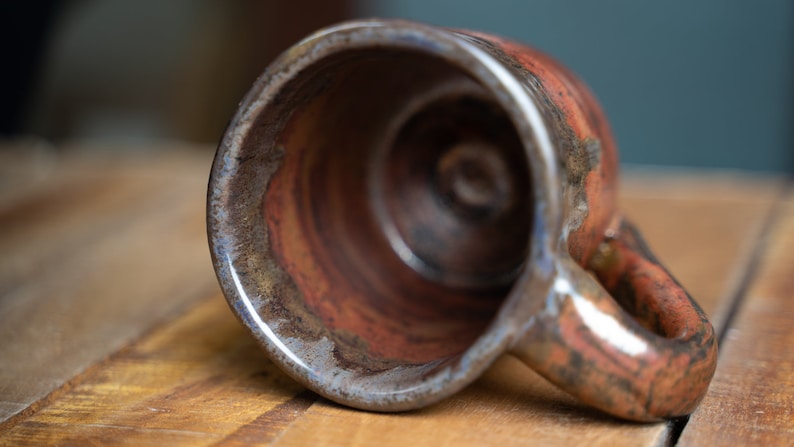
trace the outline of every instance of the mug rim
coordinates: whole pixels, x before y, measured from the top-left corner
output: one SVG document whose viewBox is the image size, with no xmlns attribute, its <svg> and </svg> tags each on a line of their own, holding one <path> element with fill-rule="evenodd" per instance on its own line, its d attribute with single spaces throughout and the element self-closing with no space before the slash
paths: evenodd
<svg viewBox="0 0 794 447">
<path fill-rule="evenodd" d="M 563 181 L 556 141 L 544 112 L 542 93 L 480 45 L 480 39 L 458 31 L 401 20 L 370 19 L 346 22 L 323 29 L 307 37 L 280 56 L 255 83 L 242 102 L 219 144 L 209 180 L 207 200 L 207 230 L 213 265 L 224 295 L 233 311 L 279 367 L 305 386 L 335 401 L 359 408 L 390 411 L 417 408 L 449 396 L 474 380 L 519 339 L 535 314 L 543 309 L 557 271 L 557 259 L 563 230 Z M 316 340 L 316 345 L 284 336 L 283 319 L 269 318 L 265 310 L 270 292 L 286 274 L 273 258 L 266 241 L 254 241 L 256 232 L 266 239 L 266 226 L 251 216 L 262 216 L 248 211 L 261 206 L 266 182 L 276 169 L 263 163 L 276 164 L 273 146 L 258 154 L 253 154 L 255 144 L 249 140 L 257 119 L 291 80 L 318 62 L 342 52 L 372 47 L 413 50 L 445 60 L 483 85 L 508 115 L 522 141 L 529 166 L 535 210 L 530 236 L 530 252 L 519 276 L 490 324 L 470 346 L 452 362 L 432 362 L 420 365 L 400 367 L 374 374 L 362 375 L 334 363 L 329 340 Z M 246 184 L 244 179 L 255 175 L 265 177 L 260 186 Z M 423 380 L 405 381 L 399 378 L 412 375 Z M 251 168 L 243 165 L 252 161 L 260 164 Z"/>
</svg>

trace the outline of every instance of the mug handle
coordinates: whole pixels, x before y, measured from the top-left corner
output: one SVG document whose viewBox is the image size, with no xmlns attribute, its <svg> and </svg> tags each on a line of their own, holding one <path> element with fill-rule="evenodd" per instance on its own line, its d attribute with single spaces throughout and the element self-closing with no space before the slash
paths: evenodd
<svg viewBox="0 0 794 447">
<path fill-rule="evenodd" d="M 546 378 L 582 401 L 618 417 L 641 421 L 653 421 L 678 417 L 691 413 L 703 398 L 716 367 L 717 342 L 713 328 L 704 313 L 688 294 L 650 252 L 635 227 L 622 218 L 616 230 L 607 235 L 585 270 L 566 254 L 561 262 L 545 311 L 536 316 L 512 352 Z"/>
</svg>

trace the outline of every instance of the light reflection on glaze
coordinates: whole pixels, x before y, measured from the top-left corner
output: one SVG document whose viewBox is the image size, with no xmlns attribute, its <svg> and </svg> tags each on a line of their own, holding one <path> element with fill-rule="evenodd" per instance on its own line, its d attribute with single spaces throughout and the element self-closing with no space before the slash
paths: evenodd
<svg viewBox="0 0 794 447">
<path fill-rule="evenodd" d="M 286 346 L 272 330 L 262 319 L 254 307 L 246 292 L 232 263 L 230 256 L 226 253 L 227 262 L 230 272 L 240 298 L 244 305 L 248 314 L 254 321 L 261 330 L 275 346 L 291 360 L 301 367 L 307 370 L 312 369 L 307 365 L 291 350 Z"/>
<path fill-rule="evenodd" d="M 648 352 L 648 344 L 617 321 L 615 317 L 603 312 L 590 301 L 578 293 L 567 278 L 560 276 L 554 281 L 554 290 L 561 295 L 569 296 L 584 324 L 595 334 L 605 341 L 608 346 L 614 346 L 629 356 L 638 356 Z"/>
</svg>

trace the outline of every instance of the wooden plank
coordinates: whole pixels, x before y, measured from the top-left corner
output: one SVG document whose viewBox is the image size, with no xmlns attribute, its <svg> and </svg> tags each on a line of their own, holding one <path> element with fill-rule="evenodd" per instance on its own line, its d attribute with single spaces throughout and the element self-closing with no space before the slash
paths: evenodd
<svg viewBox="0 0 794 447">
<path fill-rule="evenodd" d="M 40 411 L 11 424 L 0 437 L 0 445 L 80 444 L 179 445 L 376 445 L 436 444 L 441 445 L 524 445 L 528 443 L 544 445 L 661 445 L 668 439 L 667 424 L 626 424 L 590 410 L 544 381 L 511 356 L 504 356 L 475 384 L 443 402 L 420 411 L 397 414 L 377 414 L 348 409 L 320 399 L 307 392 L 274 368 L 233 318 L 219 295 L 83 374 Z M 644 229 L 646 237 L 674 273 L 698 295 L 708 313 L 718 308 L 722 297 L 732 294 L 733 275 L 745 262 L 740 259 L 749 239 L 755 238 L 779 189 L 779 182 L 755 181 L 734 177 L 711 196 L 709 179 L 692 180 L 685 194 L 674 193 L 680 179 L 665 180 L 661 177 L 626 184 L 624 208 Z M 182 271 L 170 272 L 182 282 L 190 280 Z M 123 279 L 125 273 L 120 270 L 113 273 Z"/>
<path fill-rule="evenodd" d="M 315 401 L 312 393 L 301 393 L 303 389 L 269 362 L 231 313 L 220 294 L 204 301 L 173 323 L 155 330 L 143 339 L 90 370 L 62 396 L 0 436 L 0 446 L 52 445 L 125 445 L 136 446 L 236 444 L 245 444 L 248 439 L 266 441 L 282 428 Z"/>
<path fill-rule="evenodd" d="M 724 340 L 718 369 L 708 394 L 685 428 L 680 441 L 681 446 L 726 445 L 792 445 L 794 441 L 794 324 L 794 306 L 792 300 L 794 291 L 794 190 L 782 206 L 767 240 L 759 271 L 740 306 L 734 323 L 729 329 Z"/>
<path fill-rule="evenodd" d="M 18 140 L 0 140 L 0 207 L 5 207 L 9 204 L 35 191 L 51 177 L 53 169 L 56 163 L 56 154 L 51 144 L 39 139 L 22 139 Z"/>
<path fill-rule="evenodd" d="M 121 151 L 64 151 L 43 157 L 50 165 L 42 176 L 25 191 L 3 195 L 8 199 L 0 203 L 0 284 L 0 390 L 0 422 L 29 408 L 80 372 L 128 343 L 156 322 L 193 301 L 216 292 L 217 288 L 208 257 L 203 219 L 203 206 L 211 153 L 194 150 L 159 156 Z M 36 171 L 35 166 L 20 158 L 20 171 Z M 13 171 L 14 159 L 5 160 L 4 170 Z"/>
</svg>

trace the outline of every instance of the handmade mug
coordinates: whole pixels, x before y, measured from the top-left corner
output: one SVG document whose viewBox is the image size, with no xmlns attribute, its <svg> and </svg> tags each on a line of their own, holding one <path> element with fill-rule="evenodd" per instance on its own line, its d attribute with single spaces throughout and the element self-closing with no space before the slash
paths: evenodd
<svg viewBox="0 0 794 447">
<path fill-rule="evenodd" d="M 474 381 L 499 355 L 508 352 L 575 397 L 616 416 L 636 420 L 656 420 L 689 414 L 702 399 L 716 367 L 716 339 L 711 325 L 699 307 L 647 250 L 633 227 L 616 212 L 617 154 L 606 120 L 587 88 L 556 61 L 532 49 L 495 36 L 394 20 L 367 20 L 344 23 L 319 31 L 289 49 L 267 69 L 241 103 L 218 148 L 209 183 L 207 226 L 215 272 L 231 308 L 278 365 L 301 384 L 334 401 L 363 409 L 389 411 L 413 409 L 436 402 Z"/>
</svg>

